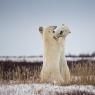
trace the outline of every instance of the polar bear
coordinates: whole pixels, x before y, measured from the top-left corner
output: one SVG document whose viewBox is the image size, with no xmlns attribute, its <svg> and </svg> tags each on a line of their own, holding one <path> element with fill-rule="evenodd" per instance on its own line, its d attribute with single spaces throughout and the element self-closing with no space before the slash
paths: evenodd
<svg viewBox="0 0 95 95">
<path fill-rule="evenodd" d="M 42 35 L 44 46 L 44 51 L 43 62 L 43 66 L 41 72 L 41 81 L 44 82 L 50 82 L 56 84 L 63 84 L 67 83 L 70 79 L 70 74 L 69 69 L 67 65 L 67 63 L 65 59 L 64 52 L 64 42 L 66 37 L 70 32 L 69 28 L 66 26 L 62 25 L 61 27 L 56 30 L 54 30 L 58 27 L 56 26 L 49 26 L 45 28 L 41 27 L 39 27 L 39 30 Z"/>
<path fill-rule="evenodd" d="M 62 83 L 64 82 L 62 77 L 60 73 L 60 68 L 59 64 L 60 58 L 60 51 L 61 53 L 60 49 L 61 51 L 60 47 L 59 42 L 56 38 L 57 33 L 55 33 L 55 28 L 56 30 L 57 26 L 49 26 L 45 28 L 41 27 L 39 27 L 39 30 L 42 35 L 43 41 L 44 51 L 43 60 L 43 64 L 41 72 L 41 81 L 43 82 L 47 82 L 60 85 L 60 84 L 64 84 Z"/>
<path fill-rule="evenodd" d="M 58 34 L 56 38 L 60 38 L 58 40 L 61 46 L 59 47 L 61 47 L 60 50 L 61 48 L 60 60 L 59 64 L 60 68 L 60 72 L 65 84 L 71 83 L 70 82 L 70 73 L 67 63 L 65 56 L 64 47 L 65 49 L 65 40 L 68 34 L 71 33 L 71 32 L 68 27 L 69 26 L 67 26 L 63 24 L 62 25 L 62 26 L 56 30 L 57 32 L 56 33 Z"/>
</svg>

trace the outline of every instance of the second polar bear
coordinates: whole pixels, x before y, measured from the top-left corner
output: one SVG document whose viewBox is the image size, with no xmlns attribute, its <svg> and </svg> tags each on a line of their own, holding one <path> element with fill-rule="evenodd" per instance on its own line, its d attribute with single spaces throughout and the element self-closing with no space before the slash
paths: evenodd
<svg viewBox="0 0 95 95">
<path fill-rule="evenodd" d="M 65 49 L 65 40 L 68 34 L 71 33 L 69 29 L 66 25 L 63 24 L 60 28 L 58 28 L 56 33 L 58 33 L 59 34 L 57 38 L 59 38 L 59 40 L 58 40 L 61 46 L 60 45 L 61 49 L 60 62 L 59 61 L 60 71 L 61 75 L 63 79 L 66 84 L 70 82 L 70 73 L 67 63 L 65 56 L 64 47 Z M 61 37 L 60 38 L 60 36 L 61 36 Z"/>
</svg>

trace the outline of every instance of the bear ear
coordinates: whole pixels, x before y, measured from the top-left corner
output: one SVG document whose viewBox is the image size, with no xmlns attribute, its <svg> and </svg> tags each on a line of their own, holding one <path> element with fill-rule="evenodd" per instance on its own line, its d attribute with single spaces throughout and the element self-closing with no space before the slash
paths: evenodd
<svg viewBox="0 0 95 95">
<path fill-rule="evenodd" d="M 39 32 L 42 33 L 43 33 L 43 27 L 39 27 Z"/>
<path fill-rule="evenodd" d="M 65 26 L 65 24 L 62 24 L 62 26 Z"/>
</svg>

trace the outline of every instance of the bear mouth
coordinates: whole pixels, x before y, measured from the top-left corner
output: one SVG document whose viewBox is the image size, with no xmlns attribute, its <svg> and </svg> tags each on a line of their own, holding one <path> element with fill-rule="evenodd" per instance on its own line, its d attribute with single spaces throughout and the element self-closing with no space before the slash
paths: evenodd
<svg viewBox="0 0 95 95">
<path fill-rule="evenodd" d="M 64 37 L 64 35 L 60 35 L 52 37 L 55 39 L 59 39 L 60 37 Z"/>
</svg>

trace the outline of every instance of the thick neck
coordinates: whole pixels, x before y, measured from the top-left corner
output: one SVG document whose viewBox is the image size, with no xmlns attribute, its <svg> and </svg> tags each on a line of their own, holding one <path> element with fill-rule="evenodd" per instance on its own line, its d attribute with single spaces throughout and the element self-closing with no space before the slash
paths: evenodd
<svg viewBox="0 0 95 95">
<path fill-rule="evenodd" d="M 54 39 L 44 39 L 44 62 L 47 64 L 51 64 L 51 61 L 53 65 L 54 64 L 58 62 L 59 62 L 59 61 L 60 55 L 59 57 L 60 53 L 60 48 L 59 50 L 60 46 L 58 45 L 58 41 L 57 41 Z"/>
<path fill-rule="evenodd" d="M 61 37 L 60 39 L 59 37 L 59 41 L 58 39 L 61 50 L 61 52 L 64 56 L 65 51 L 64 53 L 65 47 L 65 39 Z"/>
</svg>

